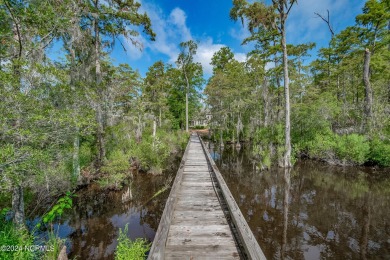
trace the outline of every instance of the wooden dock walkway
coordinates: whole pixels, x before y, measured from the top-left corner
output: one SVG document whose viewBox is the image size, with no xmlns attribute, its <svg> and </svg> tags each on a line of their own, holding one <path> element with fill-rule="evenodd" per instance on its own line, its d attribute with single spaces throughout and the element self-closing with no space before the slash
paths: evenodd
<svg viewBox="0 0 390 260">
<path fill-rule="evenodd" d="M 210 155 L 198 135 L 192 134 L 189 141 L 163 213 L 148 259 L 250 259 L 266 259 L 247 224 Z"/>
</svg>

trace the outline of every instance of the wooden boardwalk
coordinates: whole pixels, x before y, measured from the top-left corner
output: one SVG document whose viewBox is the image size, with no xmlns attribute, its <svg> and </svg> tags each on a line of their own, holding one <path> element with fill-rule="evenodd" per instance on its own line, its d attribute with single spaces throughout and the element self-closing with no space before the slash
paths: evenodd
<svg viewBox="0 0 390 260">
<path fill-rule="evenodd" d="M 263 254 L 247 224 L 239 211 L 238 207 L 229 191 L 226 193 L 227 186 L 199 137 L 193 134 L 188 144 L 166 205 L 148 259 L 265 259 Z M 229 200 L 233 200 L 234 205 L 230 205 Z M 241 219 L 237 221 L 237 214 Z"/>
</svg>

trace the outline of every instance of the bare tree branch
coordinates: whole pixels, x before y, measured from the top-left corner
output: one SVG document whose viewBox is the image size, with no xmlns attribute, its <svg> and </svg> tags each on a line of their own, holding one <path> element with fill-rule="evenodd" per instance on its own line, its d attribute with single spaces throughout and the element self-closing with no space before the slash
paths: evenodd
<svg viewBox="0 0 390 260">
<path fill-rule="evenodd" d="M 332 37 L 333 38 L 335 34 L 333 29 L 330 23 L 330 17 L 329 10 L 327 10 L 327 19 L 323 17 L 323 16 L 318 13 L 315 12 L 314 14 L 321 18 L 324 22 L 326 22 L 331 33 Z"/>
<path fill-rule="evenodd" d="M 10 13 L 12 20 L 13 20 L 16 27 L 18 37 L 19 49 L 19 54 L 18 58 L 20 58 L 22 55 L 22 51 L 23 47 L 22 46 L 22 42 L 21 35 L 19 27 L 19 23 L 13 13 L 11 9 L 11 7 L 8 1 L 4 1 L 6 7 Z"/>
<path fill-rule="evenodd" d="M 298 2 L 295 0 L 296 1 L 292 1 L 288 9 L 287 8 L 286 17 L 287 17 L 291 9 L 295 2 L 296 3 Z"/>
</svg>

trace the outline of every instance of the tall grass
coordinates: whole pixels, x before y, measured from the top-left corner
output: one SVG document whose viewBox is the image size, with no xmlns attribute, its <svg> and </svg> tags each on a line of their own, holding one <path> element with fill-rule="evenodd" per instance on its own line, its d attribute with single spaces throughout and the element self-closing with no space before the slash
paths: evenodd
<svg viewBox="0 0 390 260">
<path fill-rule="evenodd" d="M 130 240 L 127 236 L 128 230 L 128 225 L 127 223 L 124 229 L 125 230 L 119 229 L 118 245 L 115 254 L 115 259 L 118 260 L 126 260 L 130 259 L 135 260 L 142 260 L 146 258 L 146 253 L 150 250 L 151 244 L 149 243 L 144 239 L 138 238 L 134 241 Z"/>
</svg>

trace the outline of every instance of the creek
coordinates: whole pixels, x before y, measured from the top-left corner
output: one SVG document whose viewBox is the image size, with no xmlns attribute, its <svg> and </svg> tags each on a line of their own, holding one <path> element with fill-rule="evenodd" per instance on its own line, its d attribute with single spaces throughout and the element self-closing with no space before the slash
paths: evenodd
<svg viewBox="0 0 390 260">
<path fill-rule="evenodd" d="M 376 169 L 364 167 L 333 167 L 320 162 L 309 160 L 299 160 L 291 171 L 278 168 L 272 168 L 268 171 L 256 171 L 255 163 L 251 158 L 249 148 L 244 146 L 240 150 L 232 146 L 216 147 L 210 144 L 210 151 L 218 167 L 263 251 L 267 259 L 390 259 L 390 169 Z"/>
<path fill-rule="evenodd" d="M 69 259 L 114 259 L 117 245 L 117 240 L 119 233 L 119 228 L 123 230 L 128 223 L 128 237 L 133 240 L 137 238 L 144 238 L 150 242 L 153 241 L 165 204 L 169 194 L 169 189 L 152 199 L 153 196 L 164 187 L 171 184 L 177 170 L 180 161 L 172 162 L 171 169 L 166 171 L 161 175 L 154 176 L 149 174 L 139 173 L 135 173 L 132 178 L 131 185 L 132 200 L 128 200 L 129 189 L 129 185 L 125 185 L 122 190 L 102 190 L 95 182 L 79 190 L 73 200 L 73 205 L 72 209 L 66 211 L 58 222 L 54 223 L 53 228 L 59 238 L 66 239 L 67 252 Z M 28 221 L 30 228 L 40 221 L 40 217 L 35 217 Z M 46 232 L 35 234 L 38 236 L 46 236 Z"/>
<path fill-rule="evenodd" d="M 291 171 L 273 167 L 268 171 L 258 171 L 251 157 L 249 147 L 243 146 L 240 150 L 232 146 L 216 147 L 210 144 L 210 151 L 242 212 L 266 256 L 269 259 L 390 259 L 390 169 L 377 169 L 362 167 L 333 167 L 316 161 L 304 160 L 298 162 Z M 158 177 L 145 174 L 134 174 L 131 185 L 133 198 L 130 202 L 125 199 L 128 186 L 119 191 L 103 191 L 94 183 L 76 193 L 73 208 L 65 213 L 59 222 L 54 224 L 54 228 L 60 238 L 66 239 L 67 250 L 69 258 L 86 259 L 114 259 L 119 229 L 123 229 L 128 224 L 128 235 L 131 239 L 142 238 L 153 241 L 169 193 L 169 189 L 151 200 L 153 195 L 173 179 L 176 173 L 179 163 Z M 40 219 L 32 218 L 30 224 L 37 223 Z"/>
</svg>

